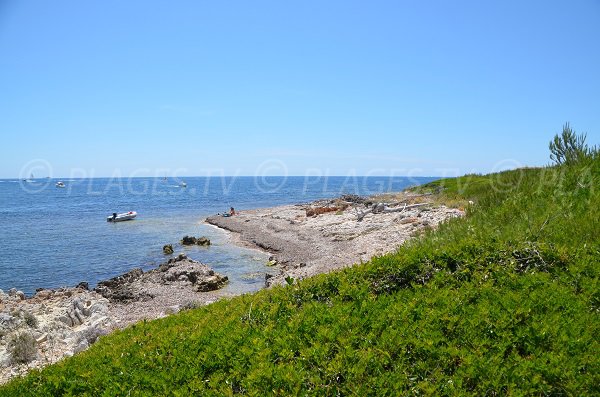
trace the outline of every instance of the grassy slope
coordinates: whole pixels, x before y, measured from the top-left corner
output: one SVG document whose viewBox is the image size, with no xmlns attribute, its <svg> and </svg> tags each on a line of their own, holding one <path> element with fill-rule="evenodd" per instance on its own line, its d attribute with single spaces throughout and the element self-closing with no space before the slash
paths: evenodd
<svg viewBox="0 0 600 397">
<path fill-rule="evenodd" d="M 324 395 L 473 394 L 552 394 L 591 395 L 600 393 L 600 266 L 600 163 L 598 159 L 577 166 L 519 170 L 485 176 L 473 176 L 435 182 L 419 190 L 443 188 L 445 200 L 475 200 L 466 219 L 452 221 L 392 254 L 340 272 L 319 276 L 288 287 L 263 291 L 147 323 L 142 323 L 104 338 L 86 352 L 15 381 L 0 389 L 0 395 L 158 395 L 301 394 Z"/>
</svg>

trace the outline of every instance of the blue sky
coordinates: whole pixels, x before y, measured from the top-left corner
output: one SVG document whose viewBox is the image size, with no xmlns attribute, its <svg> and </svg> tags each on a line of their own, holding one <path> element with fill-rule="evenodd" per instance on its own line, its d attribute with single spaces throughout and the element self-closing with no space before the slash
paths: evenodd
<svg viewBox="0 0 600 397">
<path fill-rule="evenodd" d="M 547 143 L 567 120 L 577 132 L 587 132 L 590 144 L 600 143 L 600 2 L 596 1 L 263 1 L 22 1 L 0 0 L 0 178 L 20 177 L 37 163 L 37 176 L 45 176 L 44 163 L 54 176 L 231 175 L 279 174 L 302 175 L 437 175 L 488 171 L 520 165 L 543 165 L 549 163 Z"/>
</svg>

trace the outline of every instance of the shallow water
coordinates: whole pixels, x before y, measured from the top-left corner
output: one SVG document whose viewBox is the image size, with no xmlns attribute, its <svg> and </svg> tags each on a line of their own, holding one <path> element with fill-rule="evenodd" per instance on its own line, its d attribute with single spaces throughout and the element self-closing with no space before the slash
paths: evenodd
<svg viewBox="0 0 600 397">
<path fill-rule="evenodd" d="M 34 293 L 36 288 L 52 288 L 75 285 L 81 281 L 88 281 L 93 288 L 98 281 L 112 277 L 138 267 L 148 270 L 169 258 L 162 253 L 162 246 L 169 243 L 174 244 L 175 254 L 184 252 L 190 257 L 207 264 L 220 273 L 227 275 L 231 281 L 227 288 L 233 292 L 249 292 L 261 288 L 264 282 L 266 255 L 258 251 L 231 245 L 226 233 L 202 222 L 206 216 L 228 210 L 230 206 L 240 209 L 267 207 L 333 197 L 346 193 L 361 194 L 373 194 L 401 190 L 407 186 L 430 181 L 436 178 L 370 177 L 332 177 L 312 179 L 301 177 L 273 177 L 265 178 L 243 177 L 192 177 L 184 178 L 187 188 L 178 187 L 181 180 L 163 181 L 159 178 L 112 179 L 108 178 L 65 180 L 66 188 L 55 188 L 56 180 L 42 179 L 29 182 L 18 180 L 0 180 L 0 239 L 3 253 L 0 257 L 0 289 L 18 288 L 28 294 Z M 207 236 L 214 243 L 209 247 L 182 247 L 177 243 L 184 235 Z M 138 211 L 136 220 L 113 224 L 105 221 L 112 212 Z"/>
</svg>

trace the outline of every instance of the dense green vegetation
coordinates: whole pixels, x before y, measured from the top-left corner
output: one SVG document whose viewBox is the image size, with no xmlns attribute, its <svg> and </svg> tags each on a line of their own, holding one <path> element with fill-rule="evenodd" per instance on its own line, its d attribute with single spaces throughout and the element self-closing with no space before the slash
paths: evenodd
<svg viewBox="0 0 600 397">
<path fill-rule="evenodd" d="M 353 268 L 191 310 L 156 321 L 141 323 L 103 338 L 88 351 L 14 381 L 0 390 L 0 395 L 39 396 L 76 395 L 338 395 L 537 395 L 600 395 L 600 155 L 590 154 L 570 163 L 547 168 L 523 169 L 484 176 L 474 175 L 434 182 L 418 190 L 441 191 L 441 198 L 471 200 L 467 218 L 450 221 L 393 253 Z"/>
</svg>

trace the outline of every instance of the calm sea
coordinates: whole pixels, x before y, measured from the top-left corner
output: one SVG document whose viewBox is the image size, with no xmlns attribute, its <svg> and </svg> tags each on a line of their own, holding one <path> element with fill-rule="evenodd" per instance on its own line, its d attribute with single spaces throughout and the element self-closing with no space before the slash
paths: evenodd
<svg viewBox="0 0 600 397">
<path fill-rule="evenodd" d="M 55 188 L 56 179 L 16 180 L 0 180 L 0 289 L 7 290 L 14 287 L 30 295 L 38 288 L 54 288 L 73 285 L 86 280 L 93 288 L 98 281 L 118 275 L 137 267 L 147 270 L 156 266 L 167 258 L 162 252 L 162 246 L 169 243 L 174 244 L 175 253 L 184 252 L 190 257 L 207 264 L 219 272 L 229 276 L 231 282 L 228 288 L 235 292 L 249 292 L 260 288 L 264 283 L 265 255 L 257 251 L 238 247 L 227 243 L 227 234 L 202 222 L 206 216 L 227 210 L 232 206 L 239 210 L 310 201 L 350 193 L 363 195 L 402 190 L 408 186 L 427 182 L 436 179 L 417 177 L 351 177 L 297 177 L 193 177 L 168 180 L 157 178 L 139 178 L 117 179 L 103 178 L 64 180 L 65 188 Z M 182 247 L 177 244 L 183 235 L 208 236 L 214 243 L 209 247 Z M 138 211 L 138 217 L 132 221 L 113 224 L 105 221 L 112 212 Z M 188 186 L 184 188 L 178 186 L 183 179 Z"/>
</svg>

